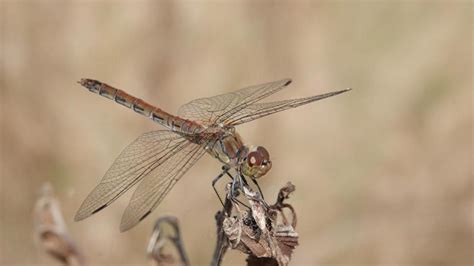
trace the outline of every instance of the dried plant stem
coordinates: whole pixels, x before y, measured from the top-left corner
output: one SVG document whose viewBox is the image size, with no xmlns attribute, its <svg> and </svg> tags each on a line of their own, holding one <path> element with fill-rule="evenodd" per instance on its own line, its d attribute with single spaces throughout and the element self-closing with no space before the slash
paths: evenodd
<svg viewBox="0 0 474 266">
<path fill-rule="evenodd" d="M 229 248 L 236 249 L 248 254 L 247 265 L 287 265 L 290 260 L 292 252 L 298 243 L 298 235 L 295 230 L 296 224 L 296 214 L 292 206 L 284 202 L 295 189 L 291 183 L 287 183 L 279 192 L 276 203 L 272 205 L 268 205 L 258 192 L 254 192 L 247 184 L 243 184 L 241 189 L 250 206 L 250 210 L 243 210 L 238 206 L 242 203 L 233 199 L 229 188 L 227 196 L 222 210 L 218 211 L 215 216 L 217 231 L 217 240 L 211 265 L 216 266 L 220 265 L 225 254 Z M 292 212 L 292 218 L 288 219 L 282 209 L 287 208 Z M 278 215 L 282 218 L 279 222 Z"/>
<path fill-rule="evenodd" d="M 184 248 L 184 244 L 182 240 L 177 218 L 173 216 L 163 216 L 158 219 L 155 224 L 149 243 L 147 250 L 148 254 L 151 258 L 157 265 L 161 265 L 168 264 L 173 265 L 177 264 L 185 266 L 189 265 L 189 261 L 186 252 Z M 179 261 L 170 255 L 169 254 L 165 254 L 163 249 L 167 238 L 169 241 L 170 239 L 173 244 L 178 252 L 179 256 Z M 174 231 L 174 234 L 169 236 L 165 236 L 162 228 L 165 223 L 171 225 Z"/>
<path fill-rule="evenodd" d="M 58 201 L 54 195 L 53 190 L 50 184 L 46 183 L 41 187 L 39 199 L 37 200 L 34 212 L 34 226 L 36 238 L 46 252 L 65 265 L 74 266 L 80 266 L 85 265 L 84 257 L 78 247 L 70 236 L 67 230 Z"/>
<path fill-rule="evenodd" d="M 291 183 L 287 183 L 280 191 L 275 204 L 271 205 L 266 203 L 260 193 L 252 190 L 246 182 L 239 187 L 240 192 L 232 191 L 233 186 L 229 183 L 223 209 L 218 211 L 215 216 L 217 231 L 217 239 L 211 265 L 216 266 L 221 265 L 224 256 L 229 248 L 239 250 L 248 255 L 247 262 L 248 266 L 265 265 L 288 265 L 294 248 L 298 245 L 298 235 L 295 230 L 296 224 L 296 214 L 292 206 L 284 202 L 295 189 Z M 58 202 L 54 196 L 50 184 L 43 186 L 41 195 L 37 202 L 35 209 L 35 229 L 36 235 L 46 252 L 63 263 L 70 266 L 80 266 L 85 265 L 83 256 L 68 233 L 61 212 Z M 147 249 L 148 255 L 156 265 L 190 265 L 181 236 L 177 218 L 172 216 L 163 216 L 156 221 Z M 170 240 L 178 252 L 179 260 L 170 254 L 164 253 L 164 246 Z M 170 225 L 175 233 L 167 234 L 163 228 L 164 223 Z M 241 201 L 237 200 L 237 193 L 241 193 L 248 202 L 249 207 Z M 291 220 L 283 213 L 284 208 L 291 210 Z M 249 209 L 242 208 L 242 205 Z"/>
<path fill-rule="evenodd" d="M 213 256 L 211 263 L 212 266 L 217 266 L 221 264 L 223 256 L 224 256 L 229 246 L 228 241 L 223 229 L 223 225 L 225 218 L 229 216 L 232 212 L 232 203 L 230 199 L 226 197 L 224 204 L 223 210 L 218 211 L 215 216 L 217 231 L 217 237 L 216 244 Z"/>
</svg>

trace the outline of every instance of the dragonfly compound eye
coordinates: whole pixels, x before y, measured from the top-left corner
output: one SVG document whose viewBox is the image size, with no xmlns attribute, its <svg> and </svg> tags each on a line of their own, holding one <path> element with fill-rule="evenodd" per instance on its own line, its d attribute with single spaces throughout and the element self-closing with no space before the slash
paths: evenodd
<svg viewBox="0 0 474 266">
<path fill-rule="evenodd" d="M 264 160 L 269 161 L 270 157 L 269 159 L 270 156 L 269 153 L 264 147 L 260 146 L 258 146 L 256 150 L 263 156 Z"/>
<path fill-rule="evenodd" d="M 264 175 L 271 169 L 272 165 L 270 160 L 268 151 L 264 147 L 259 146 L 250 150 L 252 151 L 248 153 L 245 159 L 245 163 L 243 165 L 242 169 L 244 174 L 253 178 L 258 178 Z"/>
<path fill-rule="evenodd" d="M 249 166 L 254 167 L 252 166 L 257 166 L 261 165 L 264 159 L 263 155 L 258 151 L 253 151 L 248 154 L 247 159 Z"/>
</svg>

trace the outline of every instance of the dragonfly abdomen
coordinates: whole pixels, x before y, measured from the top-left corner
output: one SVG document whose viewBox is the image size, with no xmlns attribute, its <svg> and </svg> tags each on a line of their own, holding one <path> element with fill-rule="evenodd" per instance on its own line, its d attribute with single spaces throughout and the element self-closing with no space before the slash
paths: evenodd
<svg viewBox="0 0 474 266">
<path fill-rule="evenodd" d="M 117 89 L 105 83 L 96 80 L 88 79 L 81 79 L 80 84 L 92 92 L 100 95 L 126 107 L 133 110 L 137 113 L 147 117 L 163 126 L 175 131 L 187 134 L 196 132 L 201 126 L 193 122 L 170 114 L 150 104 L 119 89 Z"/>
</svg>

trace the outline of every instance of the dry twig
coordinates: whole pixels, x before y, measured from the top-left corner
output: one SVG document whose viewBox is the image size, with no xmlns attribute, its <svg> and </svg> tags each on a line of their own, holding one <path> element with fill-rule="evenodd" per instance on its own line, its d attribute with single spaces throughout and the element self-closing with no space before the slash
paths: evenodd
<svg viewBox="0 0 474 266">
<path fill-rule="evenodd" d="M 35 236 L 45 251 L 58 260 L 66 265 L 75 266 L 84 265 L 84 257 L 68 233 L 60 208 L 58 200 L 55 198 L 52 187 L 49 183 L 45 183 L 41 189 L 39 198 L 36 203 L 34 211 L 34 222 Z"/>
<path fill-rule="evenodd" d="M 241 186 L 241 190 L 251 209 L 242 209 L 242 202 L 235 199 L 236 195 L 231 193 L 231 183 L 227 187 L 227 195 L 223 209 L 217 212 L 215 216 L 217 227 L 217 241 L 211 265 L 220 265 L 223 257 L 229 248 L 236 249 L 248 254 L 247 265 L 288 265 L 293 251 L 298 244 L 298 235 L 295 230 L 297 220 L 295 211 L 291 205 L 284 202 L 295 189 L 291 183 L 287 183 L 280 191 L 275 204 L 269 205 L 264 201 L 259 192 L 255 192 L 246 183 Z M 66 265 L 79 266 L 84 265 L 84 258 L 67 231 L 65 223 L 60 210 L 59 203 L 53 194 L 51 184 L 46 184 L 42 187 L 40 197 L 36 203 L 34 215 L 35 221 L 35 232 L 38 239 L 45 251 Z M 148 256 L 158 265 L 190 265 L 186 254 L 180 232 L 177 218 L 172 216 L 163 216 L 156 221 L 147 249 Z M 172 255 L 164 252 L 165 245 L 169 240 L 177 250 L 179 260 Z M 165 234 L 163 228 L 164 224 L 170 224 L 175 234 Z M 291 219 L 285 214 L 284 209 L 289 209 L 291 213 Z"/>
<path fill-rule="evenodd" d="M 155 223 L 151 238 L 150 238 L 147 250 L 148 256 L 154 261 L 156 265 L 181 265 L 185 266 L 190 265 L 184 247 L 180 232 L 177 218 L 173 216 L 163 216 L 158 219 Z M 166 254 L 164 251 L 164 247 L 167 241 L 165 240 L 170 240 L 178 252 L 179 256 L 179 261 L 170 254 Z M 174 231 L 174 235 L 165 235 L 163 228 L 164 223 L 170 224 Z"/>
<path fill-rule="evenodd" d="M 212 265 L 220 265 L 225 252 L 230 248 L 239 250 L 249 255 L 247 259 L 247 265 L 288 265 L 293 250 L 298 244 L 298 235 L 295 230 L 296 224 L 296 214 L 292 206 L 284 202 L 295 189 L 294 185 L 287 183 L 284 187 L 280 189 L 276 203 L 270 206 L 266 203 L 258 192 L 254 192 L 247 184 L 242 185 L 243 194 L 250 204 L 250 210 L 242 210 L 239 206 L 240 203 L 232 199 L 230 195 L 230 189 L 228 189 L 226 200 L 223 210 L 217 212 L 216 216 L 217 232 L 218 236 L 215 250 Z M 288 219 L 287 215 L 283 212 L 286 207 L 290 210 L 292 218 Z"/>
</svg>

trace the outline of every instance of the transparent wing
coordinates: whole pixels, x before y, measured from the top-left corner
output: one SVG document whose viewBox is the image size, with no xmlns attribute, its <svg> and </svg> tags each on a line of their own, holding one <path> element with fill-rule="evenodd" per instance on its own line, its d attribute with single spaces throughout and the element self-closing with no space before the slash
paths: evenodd
<svg viewBox="0 0 474 266">
<path fill-rule="evenodd" d="M 316 101 L 333 96 L 349 91 L 351 89 L 345 89 L 343 90 L 337 91 L 314 96 L 296 99 L 285 100 L 281 101 L 262 103 L 255 103 L 250 105 L 245 108 L 240 110 L 236 113 L 229 117 L 224 123 L 226 124 L 235 126 L 241 124 L 278 112 L 293 108 Z"/>
<path fill-rule="evenodd" d="M 84 201 L 76 214 L 75 219 L 77 221 L 84 219 L 106 207 L 135 184 L 144 178 L 151 168 L 155 168 L 163 163 L 169 158 L 181 150 L 189 141 L 179 135 L 167 130 L 161 130 L 145 133 L 127 146 L 113 163 L 100 182 L 88 196 Z"/>
<path fill-rule="evenodd" d="M 120 230 L 123 232 L 133 227 L 151 213 L 163 199 L 173 186 L 182 176 L 205 152 L 203 148 L 197 144 L 189 142 L 179 151 L 181 152 L 176 153 L 162 164 L 150 170 L 150 171 L 145 178 L 139 185 L 132 197 L 125 211 L 121 221 Z"/>
<path fill-rule="evenodd" d="M 178 111 L 178 115 L 184 118 L 200 122 L 206 125 L 217 124 L 226 120 L 235 113 L 260 100 L 271 95 L 287 86 L 292 82 L 289 78 L 277 81 L 248 87 L 236 91 L 207 98 L 196 99 L 182 106 Z"/>
</svg>

